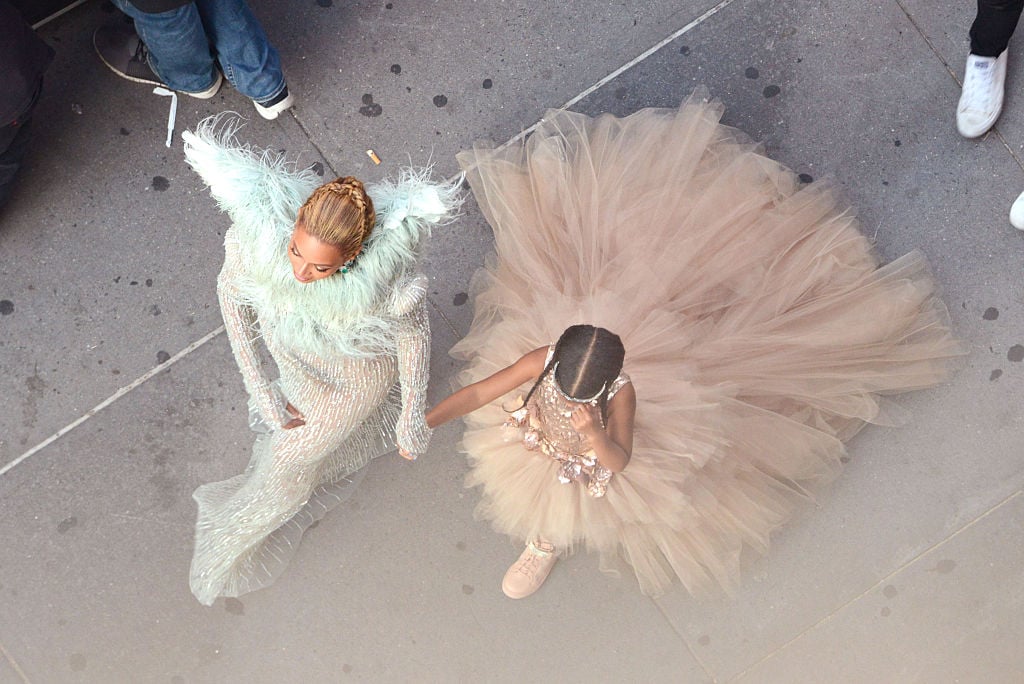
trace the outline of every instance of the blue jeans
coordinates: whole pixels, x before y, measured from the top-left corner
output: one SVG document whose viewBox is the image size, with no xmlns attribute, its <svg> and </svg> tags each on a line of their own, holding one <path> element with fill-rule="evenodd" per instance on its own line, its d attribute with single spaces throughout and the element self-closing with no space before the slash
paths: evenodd
<svg viewBox="0 0 1024 684">
<path fill-rule="evenodd" d="M 266 102 L 278 96 L 286 87 L 278 53 L 268 40 L 264 31 L 244 0 L 197 0 L 174 10 L 153 14 L 141 12 L 126 0 L 112 0 L 117 7 L 134 19 L 137 33 L 149 50 L 149 64 L 158 77 L 171 89 L 186 92 L 201 92 L 211 87 L 216 80 L 217 61 L 226 77 L 243 95 L 257 102 Z"/>
</svg>

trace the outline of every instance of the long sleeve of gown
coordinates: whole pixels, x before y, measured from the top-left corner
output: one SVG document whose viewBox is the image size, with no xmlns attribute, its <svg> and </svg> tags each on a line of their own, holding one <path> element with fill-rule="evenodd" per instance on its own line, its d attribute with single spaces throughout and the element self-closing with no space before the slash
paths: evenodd
<svg viewBox="0 0 1024 684">
<path fill-rule="evenodd" d="M 241 302 L 232 284 L 230 256 L 218 278 L 217 292 L 227 335 L 246 388 L 260 415 L 270 428 L 276 428 L 287 422 L 287 412 L 278 398 L 264 372 L 256 348 L 256 341 L 259 337 L 257 317 L 253 308 Z"/>
<path fill-rule="evenodd" d="M 431 431 L 425 422 L 426 397 L 429 373 L 430 345 L 430 332 L 426 301 L 427 278 L 421 274 L 406 283 L 396 294 L 394 301 L 394 310 L 400 314 L 396 335 L 398 358 L 398 367 L 402 398 L 402 410 L 398 421 L 396 438 L 399 447 L 405 449 L 415 456 L 425 452 L 430 439 Z"/>
</svg>

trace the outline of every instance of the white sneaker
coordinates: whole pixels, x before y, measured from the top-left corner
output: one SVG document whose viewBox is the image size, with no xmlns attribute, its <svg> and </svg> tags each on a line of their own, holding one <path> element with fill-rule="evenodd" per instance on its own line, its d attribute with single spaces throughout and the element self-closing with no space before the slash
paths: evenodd
<svg viewBox="0 0 1024 684">
<path fill-rule="evenodd" d="M 209 99 L 216 95 L 222 85 L 224 79 L 220 71 L 217 69 L 216 76 L 216 80 L 210 87 L 203 91 L 197 92 L 193 92 L 181 91 L 185 94 L 198 99 Z"/>
<path fill-rule="evenodd" d="M 1010 222 L 1016 229 L 1024 230 L 1024 192 L 1022 192 L 1013 203 L 1011 207 L 1009 216 Z"/>
<path fill-rule="evenodd" d="M 280 113 L 294 106 L 295 100 L 286 85 L 279 95 L 272 100 L 265 103 L 261 103 L 253 101 L 255 108 L 259 115 L 265 119 L 272 120 L 277 118 Z"/>
<path fill-rule="evenodd" d="M 1003 51 L 997 58 L 983 57 L 972 54 L 968 56 L 965 70 L 962 93 L 958 103 L 956 119 L 957 129 L 963 137 L 972 138 L 979 137 L 991 128 L 1001 112 L 1004 98 L 1004 86 L 1007 64 L 1007 52 Z"/>
</svg>

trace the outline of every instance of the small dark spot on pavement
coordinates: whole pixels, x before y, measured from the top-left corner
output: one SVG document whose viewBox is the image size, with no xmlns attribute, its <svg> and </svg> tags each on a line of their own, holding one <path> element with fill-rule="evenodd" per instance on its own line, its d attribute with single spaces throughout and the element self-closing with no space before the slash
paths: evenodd
<svg viewBox="0 0 1024 684">
<path fill-rule="evenodd" d="M 769 85 L 764 88 L 762 92 L 765 98 L 772 98 L 778 95 L 782 91 L 778 85 Z"/>
<path fill-rule="evenodd" d="M 995 369 L 991 371 L 989 379 L 990 381 L 994 381 L 998 379 L 1004 372 L 1000 369 Z"/>
<path fill-rule="evenodd" d="M 153 190 L 160 192 L 166 191 L 169 187 L 170 183 L 168 179 L 162 176 L 155 176 L 152 180 L 152 186 Z"/>
<path fill-rule="evenodd" d="M 894 146 L 896 147 L 900 147 L 902 143 L 901 142 L 899 139 L 894 139 Z"/>
<path fill-rule="evenodd" d="M 684 45 L 679 48 L 679 53 L 683 55 L 687 55 L 691 52 L 689 46 Z"/>
<path fill-rule="evenodd" d="M 153 283 L 153 279 L 149 278 L 148 277 L 145 281 L 146 288 L 147 287 L 152 287 Z"/>
<path fill-rule="evenodd" d="M 390 68 L 391 73 L 396 74 L 396 75 L 401 73 L 401 66 L 398 64 L 393 64 Z"/>
<path fill-rule="evenodd" d="M 130 130 L 124 127 L 121 127 L 119 131 L 122 136 L 126 136 L 130 135 Z"/>
<path fill-rule="evenodd" d="M 9 315 L 13 313 L 15 309 L 13 301 L 9 300 L 0 300 L 0 315 L 4 316 Z"/>
<path fill-rule="evenodd" d="M 492 81 L 490 78 L 486 78 L 485 80 L 484 78 L 482 85 L 483 89 L 491 89 L 493 85 Z"/>
<path fill-rule="evenodd" d="M 710 637 L 707 635 L 703 635 L 698 638 L 698 644 L 702 646 L 708 646 L 711 641 Z"/>
<path fill-rule="evenodd" d="M 453 305 L 458 306 L 465 304 L 468 299 L 467 293 L 463 292 L 458 292 L 453 298 Z"/>
<path fill-rule="evenodd" d="M 333 4 L 333 0 L 316 0 L 316 4 L 320 7 L 325 8 L 330 8 Z"/>
<path fill-rule="evenodd" d="M 798 177 L 801 182 L 806 184 L 813 182 L 814 178 L 810 174 L 804 173 L 800 173 Z"/>
<path fill-rule="evenodd" d="M 369 117 L 374 117 L 378 116 L 382 113 L 382 109 L 381 105 L 374 103 L 372 94 L 367 93 L 362 96 L 362 101 L 364 106 L 359 109 L 360 114 Z"/>
<path fill-rule="evenodd" d="M 998 309 L 994 307 L 988 307 L 984 312 L 982 318 L 985 320 L 994 320 L 998 319 L 999 313 Z"/>
<path fill-rule="evenodd" d="M 236 615 L 244 615 L 244 606 L 243 602 L 236 598 L 229 597 L 225 599 L 225 610 L 229 613 Z"/>
<path fill-rule="evenodd" d="M 898 590 L 892 585 L 886 585 L 883 589 L 883 595 L 887 598 L 891 599 L 896 597 L 898 594 Z"/>
<path fill-rule="evenodd" d="M 464 594 L 469 595 L 473 594 L 475 590 L 475 589 L 472 585 L 464 584 L 462 586 L 462 590 Z"/>
<path fill-rule="evenodd" d="M 433 99 L 433 103 L 435 106 L 440 108 L 446 106 L 448 102 L 448 100 L 446 96 L 442 94 L 438 94 Z"/>
<path fill-rule="evenodd" d="M 158 364 L 162 364 L 167 362 L 170 358 L 170 354 L 168 352 L 160 350 L 157 354 L 157 360 Z"/>
<path fill-rule="evenodd" d="M 73 516 L 64 519 L 57 525 L 57 529 L 58 533 L 63 534 L 70 530 L 72 528 L 77 525 L 77 518 Z"/>
<path fill-rule="evenodd" d="M 312 169 L 315 174 L 322 177 L 325 171 L 324 166 L 321 162 L 317 161 L 319 162 L 314 162 L 310 168 Z"/>
<path fill-rule="evenodd" d="M 757 68 L 752 66 L 746 68 L 744 74 L 748 79 L 757 79 L 759 76 L 759 72 Z"/>
<path fill-rule="evenodd" d="M 1007 357 L 1009 361 L 1014 362 L 1019 362 L 1024 360 L 1024 346 L 1018 344 L 1012 346 L 1008 351 Z"/>
</svg>

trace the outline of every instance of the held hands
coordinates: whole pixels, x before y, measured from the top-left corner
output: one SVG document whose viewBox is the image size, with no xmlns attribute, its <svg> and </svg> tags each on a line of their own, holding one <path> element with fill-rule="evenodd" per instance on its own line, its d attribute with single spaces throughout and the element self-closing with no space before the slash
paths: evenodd
<svg viewBox="0 0 1024 684">
<path fill-rule="evenodd" d="M 572 426 L 578 433 L 592 440 L 600 434 L 603 430 L 597 408 L 588 404 L 585 404 L 574 410 L 570 418 Z"/>
<path fill-rule="evenodd" d="M 286 406 L 286 410 L 292 417 L 288 422 L 283 425 L 283 429 L 291 429 L 305 425 L 306 422 L 300 411 L 299 412 L 289 401 Z"/>
</svg>

